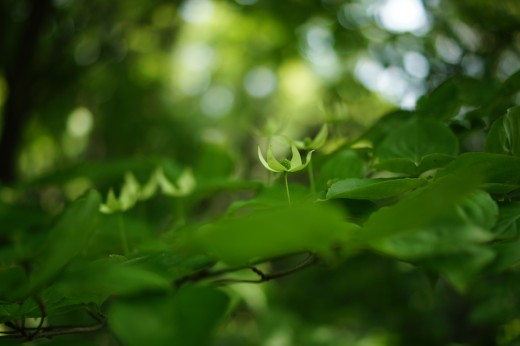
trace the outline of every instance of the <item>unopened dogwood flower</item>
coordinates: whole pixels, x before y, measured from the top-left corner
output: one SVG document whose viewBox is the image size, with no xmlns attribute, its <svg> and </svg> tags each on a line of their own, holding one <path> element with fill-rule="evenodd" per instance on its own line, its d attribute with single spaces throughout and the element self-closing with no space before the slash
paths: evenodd
<svg viewBox="0 0 520 346">
<path fill-rule="evenodd" d="M 302 163 L 302 159 L 297 147 L 293 144 L 291 146 L 292 156 L 291 160 L 285 159 L 278 161 L 274 155 L 270 144 L 268 147 L 266 160 L 263 156 L 260 147 L 258 147 L 258 154 L 260 161 L 264 167 L 270 171 L 275 172 L 294 172 L 299 171 L 305 168 L 310 162 L 313 150 L 309 151 L 307 154 L 305 163 Z"/>
<path fill-rule="evenodd" d="M 314 150 L 319 148 L 324 145 L 327 139 L 328 135 L 328 129 L 326 124 L 324 124 L 320 130 L 314 138 L 314 139 L 307 138 L 303 141 L 292 141 L 294 144 L 298 149 L 307 150 Z"/>
<path fill-rule="evenodd" d="M 164 194 L 175 197 L 183 197 L 192 193 L 196 185 L 196 181 L 190 168 L 185 169 L 174 183 L 167 178 L 162 168 L 159 166 L 151 176 L 148 182 L 142 187 L 133 174 L 129 173 L 125 174 L 125 181 L 122 187 L 119 197 L 117 198 L 112 188 L 108 193 L 106 203 L 100 205 L 100 212 L 108 214 L 120 211 L 125 211 L 133 207 L 139 201 L 147 200 L 155 195 L 158 189 Z"/>
<path fill-rule="evenodd" d="M 139 198 L 140 190 L 141 188 L 139 183 L 135 177 L 132 173 L 125 173 L 125 181 L 122 188 L 118 199 L 111 188 L 108 194 L 106 203 L 100 205 L 100 212 L 108 214 L 113 213 L 119 211 L 123 211 L 127 210 L 131 208 L 135 205 Z"/>
</svg>

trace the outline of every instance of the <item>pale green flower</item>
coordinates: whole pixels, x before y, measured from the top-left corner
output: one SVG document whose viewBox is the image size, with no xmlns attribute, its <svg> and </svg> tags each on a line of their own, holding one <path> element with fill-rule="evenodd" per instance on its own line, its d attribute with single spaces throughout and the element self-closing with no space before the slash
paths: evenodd
<svg viewBox="0 0 520 346">
<path fill-rule="evenodd" d="M 174 184 L 168 179 L 160 167 L 156 172 L 156 176 L 157 182 L 161 189 L 163 193 L 170 196 L 181 197 L 186 196 L 192 193 L 196 186 L 196 182 L 191 169 L 188 168 L 184 170 Z"/>
<path fill-rule="evenodd" d="M 118 198 L 112 189 L 109 190 L 106 203 L 100 205 L 100 212 L 109 214 L 119 211 L 124 211 L 131 208 L 139 201 L 147 200 L 155 195 L 158 189 L 163 193 L 170 196 L 179 197 L 187 196 L 194 191 L 196 184 L 192 171 L 188 168 L 183 171 L 177 180 L 173 183 L 168 179 L 164 173 L 163 169 L 159 167 L 154 172 L 147 183 L 142 187 L 132 173 L 126 173 L 124 183 Z"/>
<path fill-rule="evenodd" d="M 111 188 L 108 194 L 106 203 L 100 205 L 100 211 L 107 214 L 112 213 L 119 211 L 124 211 L 129 209 L 133 207 L 139 199 L 141 188 L 139 183 L 135 177 L 132 173 L 126 173 L 124 183 L 120 193 L 119 198 L 116 197 L 114 192 Z"/>
<path fill-rule="evenodd" d="M 294 172 L 299 171 L 305 168 L 310 162 L 313 150 L 309 151 L 307 154 L 305 163 L 302 163 L 302 159 L 297 147 L 293 144 L 291 145 L 292 157 L 290 161 L 287 159 L 283 159 L 282 161 L 278 161 L 274 155 L 272 151 L 271 145 L 268 146 L 267 155 L 267 161 L 263 156 L 260 147 L 258 147 L 258 155 L 260 160 L 264 167 L 270 171 L 275 172 Z"/>
<path fill-rule="evenodd" d="M 292 141 L 296 146 L 299 149 L 306 150 L 317 149 L 324 145 L 327 139 L 328 135 L 328 128 L 326 124 L 324 124 L 320 130 L 314 138 L 314 139 L 307 138 L 303 141 Z"/>
</svg>

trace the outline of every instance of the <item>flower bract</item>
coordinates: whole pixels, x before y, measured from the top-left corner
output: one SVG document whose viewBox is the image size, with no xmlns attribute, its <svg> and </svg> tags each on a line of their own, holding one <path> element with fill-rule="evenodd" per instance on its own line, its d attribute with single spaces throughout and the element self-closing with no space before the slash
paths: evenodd
<svg viewBox="0 0 520 346">
<path fill-rule="evenodd" d="M 307 166 L 311 159 L 312 153 L 314 151 L 309 151 L 307 154 L 305 163 L 302 163 L 302 159 L 297 147 L 293 144 L 291 147 L 292 155 L 291 160 L 285 159 L 278 161 L 274 155 L 270 144 L 268 147 L 266 159 L 263 156 L 260 147 L 258 147 L 258 155 L 261 162 L 264 167 L 270 171 L 275 172 L 294 172 L 299 171 L 303 169 Z"/>
<path fill-rule="evenodd" d="M 314 150 L 319 148 L 324 145 L 327 139 L 328 135 L 328 129 L 326 124 L 324 124 L 320 130 L 314 138 L 314 139 L 307 138 L 303 141 L 293 141 L 293 142 L 296 146 L 298 149 L 307 150 Z"/>
</svg>

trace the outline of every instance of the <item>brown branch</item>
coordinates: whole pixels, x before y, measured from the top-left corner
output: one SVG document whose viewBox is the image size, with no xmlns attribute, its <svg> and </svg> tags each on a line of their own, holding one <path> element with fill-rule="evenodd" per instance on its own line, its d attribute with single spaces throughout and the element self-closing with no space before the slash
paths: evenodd
<svg viewBox="0 0 520 346">
<path fill-rule="evenodd" d="M 197 282 L 209 279 L 231 273 L 247 269 L 253 270 L 257 274 L 261 277 L 260 272 L 255 266 L 262 263 L 270 262 L 274 262 L 289 258 L 295 256 L 305 254 L 309 254 L 309 256 L 314 256 L 307 251 L 304 252 L 297 252 L 284 255 L 261 259 L 254 261 L 250 264 L 238 266 L 212 271 L 205 269 L 199 271 L 182 277 L 174 281 L 173 285 L 177 288 L 189 282 Z M 254 281 L 255 283 L 258 281 Z"/>
<path fill-rule="evenodd" d="M 28 328 L 26 327 L 22 328 L 11 322 L 6 322 L 5 325 L 13 330 L 1 332 L 7 337 L 18 339 L 27 340 L 28 341 L 41 338 L 51 338 L 55 336 L 70 334 L 88 333 L 100 330 L 106 325 L 106 318 L 101 314 L 88 311 L 87 312 L 92 318 L 98 322 L 97 324 L 89 325 L 50 326 L 48 327 L 43 327 L 43 322 L 46 316 L 46 310 L 45 306 L 39 297 L 34 297 L 39 305 L 42 312 L 42 318 L 38 326 L 33 328 Z"/>
<path fill-rule="evenodd" d="M 97 331 L 103 329 L 106 323 L 99 323 L 92 325 L 86 325 L 82 326 L 76 325 L 67 326 L 35 328 L 26 328 L 25 331 L 33 331 L 38 333 L 34 333 L 30 337 L 30 340 L 45 338 L 51 338 L 55 336 L 71 334 L 87 333 Z M 29 339 L 26 335 L 22 334 L 21 331 L 4 331 L 3 334 L 10 334 L 6 337 L 14 337 L 18 339 Z"/>
<path fill-rule="evenodd" d="M 42 328 L 47 315 L 46 310 L 46 308 L 43 302 L 39 296 L 35 296 L 34 298 L 40 309 L 41 313 L 41 317 L 38 325 L 33 334 L 29 334 L 28 339 L 29 340 L 31 340 L 37 337 Z"/>
<path fill-rule="evenodd" d="M 267 274 L 255 267 L 251 268 L 256 274 L 261 277 L 258 279 L 231 279 L 233 278 L 216 280 L 214 283 L 220 285 L 234 283 L 261 283 L 286 276 L 292 274 L 308 267 L 316 263 L 317 259 L 314 254 L 310 253 L 306 259 L 299 264 L 294 267 L 287 270 L 277 272 L 269 274 Z"/>
</svg>

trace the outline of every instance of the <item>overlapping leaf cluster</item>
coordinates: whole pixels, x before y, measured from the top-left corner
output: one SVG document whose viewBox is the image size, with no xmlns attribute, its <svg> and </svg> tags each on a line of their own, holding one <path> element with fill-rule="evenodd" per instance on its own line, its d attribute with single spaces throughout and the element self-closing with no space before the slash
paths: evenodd
<svg viewBox="0 0 520 346">
<path fill-rule="evenodd" d="M 222 153 L 190 172 L 169 161 L 136 162 L 134 171 L 124 164 L 119 176 L 127 175 L 118 195 L 103 180 L 103 171 L 86 167 L 14 189 L 12 202 L 0 204 L 0 316 L 2 340 L 20 339 L 27 340 L 56 336 L 73 320 L 79 324 L 67 330 L 73 333 L 86 326 L 92 331 L 101 331 L 127 345 L 206 345 L 227 335 L 223 325 L 233 323 L 233 312 L 245 297 L 224 285 L 236 282 L 262 282 L 294 272 L 300 267 L 290 265 L 277 272 L 277 260 L 291 256 L 309 256 L 317 263 L 335 268 L 366 254 L 394 263 L 406 263 L 417 272 L 425 273 L 434 284 L 447 284 L 459 295 L 470 297 L 479 296 L 478 303 L 468 308 L 474 322 L 486 323 L 496 336 L 517 317 L 518 310 L 513 309 L 504 316 L 493 312 L 486 304 L 495 304 L 499 294 L 518 295 L 515 285 L 504 287 L 505 292 L 495 294 L 488 282 L 518 277 L 520 212 L 520 106 L 502 109 L 495 103 L 471 104 L 473 111 L 466 112 L 461 107 L 450 114 L 439 114 L 431 103 L 446 84 L 421 100 L 416 111 L 400 111 L 386 115 L 361 137 L 337 148 L 327 155 L 317 152 L 312 158 L 313 142 L 293 144 L 291 166 L 287 167 L 275 159 L 270 148 L 265 161 L 260 152 L 261 164 L 275 172 L 296 172 L 290 179 L 293 198 L 292 206 L 287 205 L 280 180 L 269 183 L 233 178 L 233 166 L 220 165 Z M 95 187 L 67 205 L 59 215 L 53 216 L 23 205 L 23 196 L 56 180 L 63 182 L 78 175 L 90 177 Z M 296 171 L 304 167 L 315 159 L 316 194 L 306 187 L 309 177 Z M 471 131 L 483 138 L 476 151 L 464 140 Z M 299 150 L 309 150 L 303 165 Z M 98 190 L 109 191 L 105 203 Z M 113 175 L 114 169 L 106 169 L 106 176 Z M 41 318 L 28 326 L 29 318 Z M 328 269 L 327 275 L 334 276 L 336 271 Z"/>
</svg>

